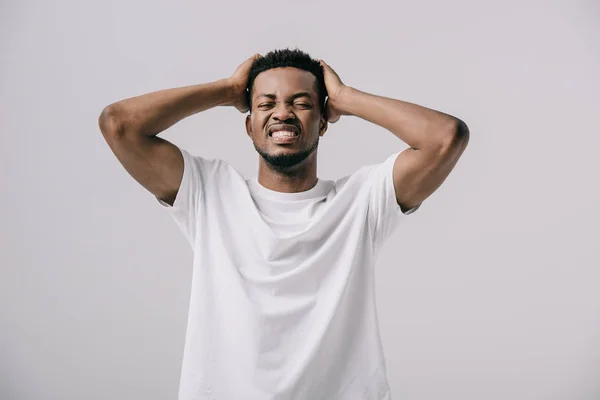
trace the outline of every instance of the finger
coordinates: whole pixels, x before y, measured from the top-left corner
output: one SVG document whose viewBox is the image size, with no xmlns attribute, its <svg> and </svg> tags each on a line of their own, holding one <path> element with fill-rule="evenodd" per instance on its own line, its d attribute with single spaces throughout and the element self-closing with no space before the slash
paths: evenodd
<svg viewBox="0 0 600 400">
<path fill-rule="evenodd" d="M 339 76 L 336 71 L 327 64 L 324 61 L 320 60 L 321 65 L 323 66 L 324 72 L 328 75 L 330 75 L 335 77 L 339 80 Z"/>
<path fill-rule="evenodd" d="M 263 57 L 262 56 L 262 55 L 258 53 L 256 53 L 246 60 L 243 64 L 246 65 L 250 65 L 256 61 L 257 60 Z"/>
</svg>

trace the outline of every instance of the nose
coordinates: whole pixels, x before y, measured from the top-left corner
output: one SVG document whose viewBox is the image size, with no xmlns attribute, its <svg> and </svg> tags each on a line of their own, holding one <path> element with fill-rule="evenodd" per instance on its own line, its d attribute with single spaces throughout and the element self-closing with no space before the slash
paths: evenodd
<svg viewBox="0 0 600 400">
<path fill-rule="evenodd" d="M 282 102 L 276 105 L 273 114 L 273 118 L 282 121 L 286 121 L 290 119 L 295 119 L 295 115 L 292 111 L 292 109 L 291 105 L 286 104 Z"/>
</svg>

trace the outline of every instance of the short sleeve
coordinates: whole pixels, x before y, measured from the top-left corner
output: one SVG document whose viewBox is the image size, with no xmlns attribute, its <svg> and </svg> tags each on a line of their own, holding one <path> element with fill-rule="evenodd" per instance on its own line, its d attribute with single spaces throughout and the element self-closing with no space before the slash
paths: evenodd
<svg viewBox="0 0 600 400">
<path fill-rule="evenodd" d="M 211 177 L 214 173 L 218 160 L 210 160 L 195 156 L 180 147 L 179 149 L 183 156 L 184 164 L 183 176 L 176 197 L 172 206 L 157 197 L 154 198 L 163 206 L 172 217 L 183 233 L 192 248 L 195 240 L 197 226 L 201 217 L 204 191 L 206 183 L 210 181 Z"/>
<path fill-rule="evenodd" d="M 393 169 L 395 161 L 399 153 L 394 153 L 387 158 L 384 162 L 373 166 L 369 178 L 370 189 L 369 204 L 369 217 L 373 231 L 374 240 L 377 247 L 388 239 L 400 223 L 400 220 L 405 218 L 420 208 L 421 204 L 403 212 L 397 202 L 393 179 Z"/>
</svg>

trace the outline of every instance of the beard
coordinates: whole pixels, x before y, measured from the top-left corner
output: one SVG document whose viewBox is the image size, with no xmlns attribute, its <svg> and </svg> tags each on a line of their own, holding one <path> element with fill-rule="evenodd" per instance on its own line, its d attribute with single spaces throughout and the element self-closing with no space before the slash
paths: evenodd
<svg viewBox="0 0 600 400">
<path fill-rule="evenodd" d="M 258 147 L 254 141 L 253 142 L 255 149 L 271 169 L 281 173 L 292 173 L 295 167 L 299 165 L 303 162 L 317 149 L 319 142 L 319 137 L 318 135 L 313 144 L 307 149 L 295 153 L 274 155 L 270 154 Z"/>
</svg>

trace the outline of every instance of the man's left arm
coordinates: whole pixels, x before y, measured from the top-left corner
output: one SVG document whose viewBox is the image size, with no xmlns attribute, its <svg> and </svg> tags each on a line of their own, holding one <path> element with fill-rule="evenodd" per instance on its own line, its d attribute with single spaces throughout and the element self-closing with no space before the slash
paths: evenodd
<svg viewBox="0 0 600 400">
<path fill-rule="evenodd" d="M 397 202 L 404 212 L 420 204 L 441 186 L 452 170 L 468 144 L 469 138 L 469 130 L 465 123 L 456 117 L 418 105 L 394 99 L 369 94 L 343 84 L 335 72 L 321 60 L 325 74 L 325 81 L 328 93 L 327 115 L 329 122 L 335 122 L 343 115 L 353 115 L 378 125 L 388 130 L 410 146 L 398 155 L 393 168 L 393 179 Z"/>
</svg>

